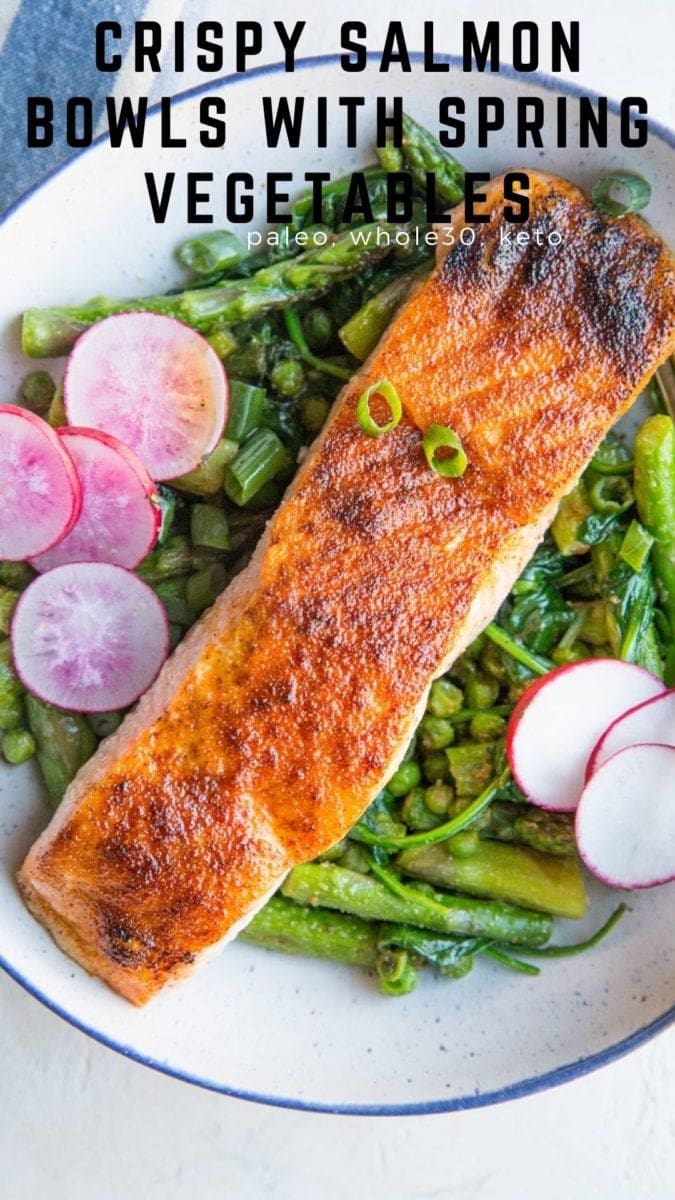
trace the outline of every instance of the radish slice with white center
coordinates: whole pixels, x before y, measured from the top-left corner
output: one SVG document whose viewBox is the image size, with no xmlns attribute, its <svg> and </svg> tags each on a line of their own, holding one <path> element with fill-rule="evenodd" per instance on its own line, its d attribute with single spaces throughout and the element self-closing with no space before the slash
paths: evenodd
<svg viewBox="0 0 675 1200">
<path fill-rule="evenodd" d="M 66 564 L 35 578 L 22 595 L 12 619 L 11 636 L 15 668 L 26 688 L 44 701 L 78 712 L 102 712 L 125 708 L 134 702 L 155 679 L 168 653 L 168 625 L 164 607 L 153 591 L 134 574 L 116 565 L 97 563 Z"/>
<path fill-rule="evenodd" d="M 652 887 L 675 879 L 675 747 L 642 743 L 623 749 L 600 766 L 586 785 L 577 810 L 575 825 L 577 842 L 582 859 L 590 871 L 611 886 L 630 889 Z"/>
<path fill-rule="evenodd" d="M 45 421 L 27 410 L 8 405 L 0 407 L 0 560 L 22 561 L 47 550 L 67 534 L 73 526 L 80 512 L 82 498 L 80 486 L 74 464 L 56 434 Z"/>
<path fill-rule="evenodd" d="M 177 320 L 157 314 L 140 312 L 111 316 L 92 326 L 78 338 L 68 360 L 64 381 L 64 405 L 70 425 L 92 427 L 111 434 L 135 452 L 155 480 L 173 479 L 194 469 L 214 449 L 222 434 L 227 417 L 228 395 L 226 375 L 220 359 L 205 338 Z"/>
<path fill-rule="evenodd" d="M 583 789 L 588 760 L 600 736 L 616 718 L 631 708 L 665 691 L 665 685 L 650 673 L 636 665 L 613 659 L 590 659 L 559 667 L 531 685 L 522 696 L 510 719 L 506 745 L 510 765 L 516 781 L 531 802 L 540 807 L 556 811 L 575 810 Z"/>
<path fill-rule="evenodd" d="M 40 573 L 67 563 L 84 562 L 108 562 L 131 569 L 138 565 L 155 543 L 161 518 L 157 489 L 139 459 L 115 438 L 95 430 L 64 427 L 57 432 L 75 465 L 82 489 L 82 507 L 79 517 L 69 534 L 50 550 L 32 560 L 32 564 Z"/>
<path fill-rule="evenodd" d="M 599 740 L 590 757 L 587 770 L 587 779 L 606 761 L 621 750 L 642 743 L 653 743 L 675 746 L 675 690 L 669 690 L 629 710 L 612 723 Z"/>
</svg>

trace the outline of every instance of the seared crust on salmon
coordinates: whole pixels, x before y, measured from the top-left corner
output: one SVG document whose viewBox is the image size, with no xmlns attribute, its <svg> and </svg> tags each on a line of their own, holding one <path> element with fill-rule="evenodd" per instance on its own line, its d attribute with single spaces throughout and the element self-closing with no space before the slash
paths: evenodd
<svg viewBox="0 0 675 1200">
<path fill-rule="evenodd" d="M 568 182 L 530 171 L 530 218 L 524 226 L 506 225 L 500 180 L 489 191 L 487 224 L 476 225 L 473 244 L 458 243 L 410 298 L 357 378 L 348 383 L 248 567 L 190 633 L 137 708 L 80 772 L 50 825 L 32 848 L 18 876 L 26 901 L 67 952 L 131 1001 L 142 1003 L 236 933 L 294 865 L 311 859 L 344 836 L 378 792 L 405 752 L 430 686 L 493 616 L 601 439 L 675 345 L 675 277 L 672 256 L 639 218 L 608 219 Z M 360 431 L 354 410 L 362 388 L 387 377 L 403 401 L 404 418 L 393 432 L 373 440 Z M 452 427 L 462 438 L 470 462 L 463 479 L 442 478 L 430 471 L 420 450 L 420 431 L 434 421 Z M 518 231 L 531 234 L 524 246 L 514 239 Z M 550 231 L 561 234 L 561 245 L 549 244 Z"/>
</svg>

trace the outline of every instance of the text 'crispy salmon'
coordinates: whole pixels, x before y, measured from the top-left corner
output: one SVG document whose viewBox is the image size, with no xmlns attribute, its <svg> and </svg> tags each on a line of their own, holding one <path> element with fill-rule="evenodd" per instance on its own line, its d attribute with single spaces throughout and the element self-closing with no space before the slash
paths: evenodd
<svg viewBox="0 0 675 1200">
<path fill-rule="evenodd" d="M 67 952 L 129 1000 L 141 1004 L 235 934 L 294 865 L 312 859 L 348 832 L 400 761 L 425 703 L 428 688 L 492 618 L 592 453 L 675 343 L 674 262 L 661 241 L 636 217 L 612 220 L 599 213 L 575 186 L 531 171 L 530 217 L 524 228 L 505 224 L 500 180 L 489 190 L 489 223 L 477 226 L 473 245 L 457 244 L 400 312 L 358 377 L 348 383 L 251 562 L 182 643 L 135 711 L 80 772 L 50 825 L 32 848 L 18 876 L 27 904 Z M 360 431 L 354 410 L 363 387 L 387 377 L 403 401 L 404 418 L 393 432 L 373 440 Z M 460 434 L 470 462 L 462 479 L 441 478 L 430 470 L 420 449 L 420 431 L 433 421 L 450 426 Z M 513 239 L 519 229 L 531 236 L 526 246 Z M 559 247 L 547 242 L 552 230 L 562 235 Z"/>
</svg>

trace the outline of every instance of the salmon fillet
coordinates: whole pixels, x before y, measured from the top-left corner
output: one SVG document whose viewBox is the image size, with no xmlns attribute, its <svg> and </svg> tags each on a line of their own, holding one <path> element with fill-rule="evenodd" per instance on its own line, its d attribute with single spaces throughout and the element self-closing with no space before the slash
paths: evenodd
<svg viewBox="0 0 675 1200">
<path fill-rule="evenodd" d="M 410 298 L 357 378 L 347 384 L 249 565 L 184 640 L 136 709 L 78 774 L 49 826 L 31 849 L 18 875 L 26 902 L 67 953 L 129 1000 L 140 1005 L 235 935 L 294 865 L 310 860 L 340 839 L 360 816 L 401 760 L 425 704 L 428 688 L 492 618 L 599 442 L 675 345 L 674 262 L 662 242 L 635 216 L 613 221 L 599 213 L 574 185 L 531 170 L 529 221 L 522 227 L 505 224 L 501 180 L 494 181 L 473 245 L 456 245 Z M 374 440 L 361 434 L 354 411 L 363 386 L 385 378 L 395 383 L 405 414 L 395 431 Z M 420 450 L 421 431 L 434 421 L 454 428 L 462 439 L 470 462 L 463 479 L 442 479 L 429 469 Z M 552 229 L 563 236 L 558 248 L 545 241 Z M 514 240 L 519 230 L 532 239 L 524 246 Z"/>
</svg>

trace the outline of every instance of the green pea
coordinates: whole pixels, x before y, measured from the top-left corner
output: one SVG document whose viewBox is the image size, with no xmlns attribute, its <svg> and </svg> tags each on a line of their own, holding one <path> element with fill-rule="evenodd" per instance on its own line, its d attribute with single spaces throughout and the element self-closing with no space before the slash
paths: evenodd
<svg viewBox="0 0 675 1200">
<path fill-rule="evenodd" d="M 426 802 L 426 790 L 420 787 L 415 787 L 407 795 L 401 807 L 401 815 L 408 828 L 417 831 L 425 831 L 435 828 L 439 823 L 438 817 L 431 811 Z"/>
<path fill-rule="evenodd" d="M 0 584 L 0 633 L 7 634 L 9 630 L 13 613 L 20 596 L 19 592 Z"/>
<path fill-rule="evenodd" d="M 467 829 L 456 835 L 447 842 L 447 847 L 453 857 L 462 859 L 471 857 L 478 849 L 480 840 L 476 831 Z"/>
<path fill-rule="evenodd" d="M 31 759 L 36 754 L 36 744 L 31 732 L 18 728 L 5 733 L 0 744 L 0 748 L 3 756 L 7 762 L 13 765 L 19 765 Z"/>
<path fill-rule="evenodd" d="M 496 679 L 477 674 L 467 680 L 465 691 L 466 704 L 468 708 L 488 709 L 496 703 L 499 693 L 499 685 Z"/>
<path fill-rule="evenodd" d="M 364 874 L 368 874 L 370 867 L 370 856 L 365 847 L 347 840 L 346 847 L 337 860 L 341 867 Z"/>
<path fill-rule="evenodd" d="M 429 810 L 436 816 L 443 816 L 447 814 L 454 798 L 454 792 L 452 787 L 439 781 L 428 787 L 425 791 L 425 802 Z"/>
<path fill-rule="evenodd" d="M 574 662 L 583 660 L 588 657 L 588 651 L 579 642 L 568 647 L 559 646 L 553 649 L 551 656 L 552 660 L 558 665 L 565 665 Z"/>
<path fill-rule="evenodd" d="M 409 761 L 403 762 L 387 784 L 387 790 L 395 797 L 400 798 L 404 796 L 420 783 L 422 775 L 419 765 L 413 760 Z"/>
<path fill-rule="evenodd" d="M 23 702 L 20 697 L 5 694 L 0 694 L 0 731 L 13 731 L 21 726 L 25 718 Z"/>
<path fill-rule="evenodd" d="M 449 767 L 447 758 L 444 752 L 437 751 L 426 755 L 422 758 L 422 767 L 425 778 L 431 783 L 447 780 L 449 773 Z"/>
<path fill-rule="evenodd" d="M 486 711 L 475 715 L 470 722 L 470 732 L 472 740 L 480 742 L 489 742 L 502 737 L 506 729 L 506 720 L 497 714 Z"/>
<path fill-rule="evenodd" d="M 9 588 L 21 591 L 30 583 L 35 576 L 35 572 L 26 562 L 10 561 L 0 562 L 0 584 L 4 584 Z"/>
<path fill-rule="evenodd" d="M 21 389 L 22 398 L 28 409 L 40 416 L 46 418 L 56 390 L 56 384 L 47 371 L 41 370 L 35 370 L 27 375 L 22 382 Z"/>
<path fill-rule="evenodd" d="M 306 429 L 311 433 L 318 433 L 324 425 L 330 411 L 330 402 L 326 397 L 313 395 L 302 398 L 299 403 L 301 419 Z"/>
<path fill-rule="evenodd" d="M 316 350 L 325 348 L 333 339 L 335 335 L 335 324 L 329 311 L 323 307 L 315 306 L 308 310 L 303 319 L 303 331 L 312 348 Z"/>
<path fill-rule="evenodd" d="M 451 745 L 455 738 L 455 729 L 449 720 L 427 714 L 421 721 L 419 727 L 420 744 L 424 750 L 439 750 Z"/>
<path fill-rule="evenodd" d="M 294 359 L 286 359 L 276 364 L 270 375 L 270 381 L 273 388 L 279 395 L 288 398 L 292 397 L 298 394 L 304 382 L 304 372 L 301 363 Z"/>
<path fill-rule="evenodd" d="M 433 716 L 439 718 L 451 718 L 464 707 L 464 696 L 462 690 L 445 677 L 435 681 L 432 685 L 427 705 L 427 711 Z"/>
<path fill-rule="evenodd" d="M 480 663 L 482 670 L 489 676 L 501 683 L 505 681 L 507 677 L 507 669 L 501 649 L 492 642 L 487 641 L 481 654 Z"/>
</svg>

